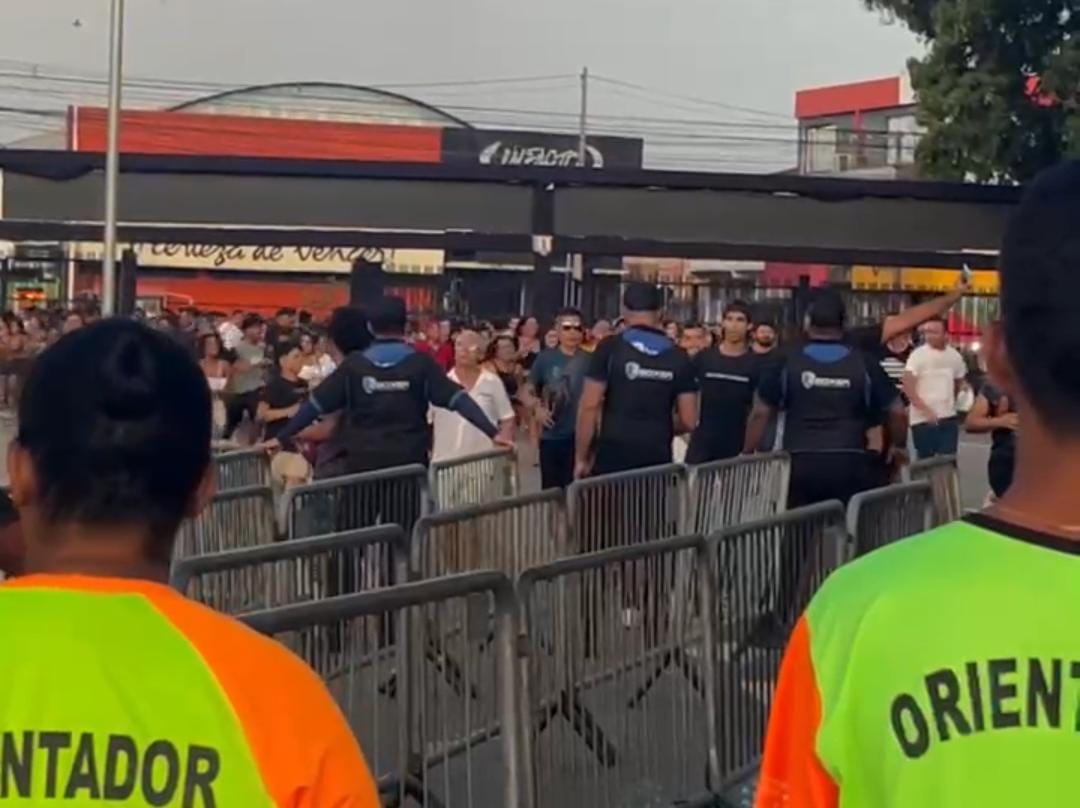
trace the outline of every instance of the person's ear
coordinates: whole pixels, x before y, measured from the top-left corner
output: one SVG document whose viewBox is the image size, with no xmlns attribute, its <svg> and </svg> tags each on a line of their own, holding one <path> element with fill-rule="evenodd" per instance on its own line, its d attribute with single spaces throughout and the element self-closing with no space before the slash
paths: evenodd
<svg viewBox="0 0 1080 808">
<path fill-rule="evenodd" d="M 192 498 L 186 515 L 190 518 L 196 517 L 202 513 L 210 503 L 217 491 L 216 464 L 209 463 Z"/>
<path fill-rule="evenodd" d="M 9 490 L 12 502 L 16 508 L 20 510 L 36 498 L 38 487 L 35 471 L 30 453 L 16 440 L 12 440 L 8 446 L 7 464 L 9 479 Z"/>
<path fill-rule="evenodd" d="M 1015 398 L 1017 387 L 1017 378 L 1006 348 L 1004 330 L 1000 322 L 993 322 L 986 329 L 982 343 L 982 352 L 988 375 L 994 386 Z"/>
</svg>

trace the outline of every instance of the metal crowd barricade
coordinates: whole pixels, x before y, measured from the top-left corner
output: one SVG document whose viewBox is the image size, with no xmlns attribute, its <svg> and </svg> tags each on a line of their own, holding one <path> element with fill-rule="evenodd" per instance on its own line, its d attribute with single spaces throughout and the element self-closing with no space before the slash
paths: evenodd
<svg viewBox="0 0 1080 808">
<path fill-rule="evenodd" d="M 714 667 L 716 701 L 714 743 L 710 750 L 710 780 L 716 791 L 726 791 L 753 775 L 759 763 L 769 712 L 783 648 L 796 621 L 826 576 L 842 562 L 846 542 L 845 511 L 840 502 L 825 502 L 722 531 L 707 538 L 709 556 L 707 574 L 714 577 L 713 605 L 715 620 L 705 622 L 716 634 L 708 644 L 715 652 L 705 660 Z"/>
<path fill-rule="evenodd" d="M 183 523 L 179 529 L 174 550 L 175 559 L 273 543 L 277 535 L 273 492 L 268 486 L 247 486 L 218 493 L 200 515 Z"/>
<path fill-rule="evenodd" d="M 409 465 L 327 479 L 287 489 L 283 498 L 284 532 L 288 538 L 308 537 L 340 532 L 382 524 L 398 524 L 409 534 L 428 508 L 428 472 L 422 465 Z"/>
<path fill-rule="evenodd" d="M 525 808 L 530 790 L 520 752 L 522 734 L 518 683 L 516 602 L 510 581 L 500 573 L 487 572 L 406 584 L 381 590 L 274 609 L 240 616 L 248 625 L 283 642 L 314 668 L 328 686 L 359 741 L 385 798 L 409 805 Z"/>
<path fill-rule="evenodd" d="M 636 805 L 714 805 L 705 781 L 709 737 L 705 658 L 709 650 L 701 618 L 710 612 L 702 608 L 692 579 L 705 545 L 699 535 L 660 540 L 562 559 L 522 574 L 518 586 L 527 650 L 524 679 L 529 720 L 525 748 L 543 805 L 571 808 Z"/>
<path fill-rule="evenodd" d="M 407 581 L 407 544 L 404 532 L 395 524 L 352 531 L 181 559 L 174 563 L 171 573 L 171 585 L 186 596 L 224 613 L 235 614 L 311 601 L 388 586 Z"/>
<path fill-rule="evenodd" d="M 689 467 L 690 504 L 694 531 L 704 534 L 782 513 L 786 510 L 790 473 L 790 456 L 782 451 L 725 460 Z"/>
<path fill-rule="evenodd" d="M 908 468 L 907 479 L 912 482 L 925 481 L 929 482 L 933 491 L 935 518 L 936 526 L 960 519 L 963 514 L 963 503 L 961 495 L 957 456 L 941 456 L 915 462 Z"/>
<path fill-rule="evenodd" d="M 412 552 L 412 570 L 422 579 L 448 574 L 490 569 L 498 570 L 514 578 L 529 567 L 549 562 L 567 554 L 566 509 L 562 490 L 552 490 L 436 513 L 419 521 L 413 533 Z"/>
<path fill-rule="evenodd" d="M 518 494 L 518 463 L 516 453 L 513 449 L 498 449 L 451 460 L 436 462 L 431 464 L 429 486 L 436 509 L 442 510 L 489 503 Z"/>
<path fill-rule="evenodd" d="M 253 486 L 267 486 L 271 484 L 270 458 L 266 451 L 261 449 L 248 449 L 237 451 L 230 451 L 213 455 L 213 462 L 215 466 L 218 491 L 224 491 Z"/>
<path fill-rule="evenodd" d="M 568 489 L 568 514 L 572 552 L 583 553 L 681 535 L 687 532 L 688 480 L 686 466 L 671 464 L 593 477 L 574 482 Z"/>
<path fill-rule="evenodd" d="M 853 497 L 849 505 L 847 520 L 849 534 L 852 540 L 852 554 L 858 557 L 898 540 L 924 532 L 934 525 L 934 510 L 933 493 L 929 482 L 919 482 L 893 485 L 864 492 Z"/>
</svg>

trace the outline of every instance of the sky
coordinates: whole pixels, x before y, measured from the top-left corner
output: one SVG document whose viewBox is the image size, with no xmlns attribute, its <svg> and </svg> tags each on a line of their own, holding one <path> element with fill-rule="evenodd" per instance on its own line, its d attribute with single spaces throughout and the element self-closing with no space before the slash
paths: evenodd
<svg viewBox="0 0 1080 808">
<path fill-rule="evenodd" d="M 646 136 L 646 155 L 658 167 L 771 170 L 795 163 L 794 96 L 796 89 L 900 74 L 922 47 L 901 25 L 887 23 L 856 0 L 550 0 L 528 3 L 515 0 L 128 0 L 125 74 L 133 78 L 163 80 L 161 91 L 131 89 L 125 103 L 139 107 L 159 107 L 200 96 L 204 88 L 306 80 L 323 80 L 393 88 L 429 102 L 450 107 L 476 125 L 573 126 L 579 103 L 579 71 L 590 68 L 589 109 L 597 132 Z M 71 103 L 103 103 L 107 60 L 108 0 L 3 0 L 0 30 L 0 106 L 57 112 Z M 49 117 L 0 112 L 0 143 L 55 125 Z M 466 83 L 501 78 L 530 80 L 495 84 Z M 55 76 L 78 77 L 80 81 L 56 81 Z M 702 131 L 717 135 L 702 143 Z"/>
</svg>

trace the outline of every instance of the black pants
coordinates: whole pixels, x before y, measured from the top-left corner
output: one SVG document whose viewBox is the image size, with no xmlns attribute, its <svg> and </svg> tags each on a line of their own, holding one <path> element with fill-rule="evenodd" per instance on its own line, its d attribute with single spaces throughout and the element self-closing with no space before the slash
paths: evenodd
<svg viewBox="0 0 1080 808">
<path fill-rule="evenodd" d="M 229 399 L 226 405 L 226 423 L 222 438 L 230 439 L 242 421 L 245 413 L 254 424 L 257 416 L 257 409 L 262 390 L 256 390 L 245 393 L 236 394 Z"/>
<path fill-rule="evenodd" d="M 541 439 L 539 452 L 542 488 L 546 490 L 550 488 L 566 488 L 573 480 L 575 445 L 574 437 L 556 439 Z"/>
<path fill-rule="evenodd" d="M 877 486 L 882 478 L 880 468 L 868 453 L 797 453 L 792 455 L 788 504 L 789 510 L 831 500 L 838 500 L 846 506 L 855 494 Z M 780 572 L 775 613 L 780 624 L 789 629 L 812 594 L 808 585 L 810 569 L 806 565 L 815 561 L 822 548 L 820 536 L 813 535 L 804 529 L 793 528 L 787 531 L 780 552 Z"/>
</svg>

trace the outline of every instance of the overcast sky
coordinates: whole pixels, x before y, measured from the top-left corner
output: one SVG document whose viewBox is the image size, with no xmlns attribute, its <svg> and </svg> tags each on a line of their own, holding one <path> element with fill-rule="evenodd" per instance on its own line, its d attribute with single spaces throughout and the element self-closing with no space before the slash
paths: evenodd
<svg viewBox="0 0 1080 808">
<path fill-rule="evenodd" d="M 727 123 L 750 123 L 763 136 L 761 142 L 740 147 L 747 166 L 786 161 L 794 145 L 768 142 L 769 128 L 790 123 L 794 92 L 799 88 L 899 74 L 920 46 L 905 29 L 865 10 L 859 0 L 492 0 L 128 0 L 127 75 L 138 77 L 241 85 L 296 80 L 327 80 L 370 85 L 417 84 L 510 77 L 564 76 L 516 85 L 400 88 L 432 103 L 477 107 L 476 114 L 458 113 L 480 124 L 504 121 L 525 125 L 548 111 L 576 113 L 578 98 L 574 75 L 585 65 L 599 76 L 649 87 L 644 92 L 601 82 L 590 84 L 590 109 L 595 113 L 673 119 L 672 132 L 692 131 L 691 121 L 704 118 Z M 12 76 L 39 64 L 41 73 L 104 77 L 107 57 L 108 0 L 2 0 L 0 105 L 60 110 L 69 102 L 101 102 L 103 86 L 19 80 Z M 15 123 L 30 131 L 42 123 L 8 113 L 0 130 L 0 141 L 9 140 Z M 128 97 L 133 106 L 163 106 L 168 99 L 134 91 Z M 526 110 L 518 119 L 486 111 L 495 108 Z M 741 109 L 705 104 L 684 97 L 709 100 Z"/>
</svg>

